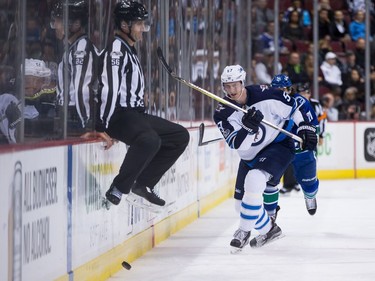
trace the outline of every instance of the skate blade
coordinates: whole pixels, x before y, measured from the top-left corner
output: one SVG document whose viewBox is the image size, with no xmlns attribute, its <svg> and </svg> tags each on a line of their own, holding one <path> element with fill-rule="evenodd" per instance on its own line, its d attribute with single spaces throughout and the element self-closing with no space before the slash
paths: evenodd
<svg viewBox="0 0 375 281">
<path fill-rule="evenodd" d="M 253 248 L 250 244 L 250 247 L 255 249 L 256 248 L 260 248 L 270 244 L 271 243 L 285 237 L 285 234 L 282 233 L 282 234 L 276 237 L 271 240 L 267 241 L 265 244 L 258 246 L 254 246 Z"/>
<path fill-rule="evenodd" d="M 242 252 L 243 248 L 239 248 L 231 246 L 230 253 L 233 254 L 240 254 L 238 253 Z"/>
<path fill-rule="evenodd" d="M 102 197 L 102 203 L 101 201 L 102 208 L 107 209 L 105 210 L 110 210 L 110 208 L 112 204 L 112 203 L 108 201 L 105 197 Z"/>
<path fill-rule="evenodd" d="M 138 207 L 145 210 L 155 213 L 159 214 L 160 213 L 164 210 L 164 205 L 163 207 L 150 204 L 143 203 L 144 199 L 141 199 L 133 197 L 129 195 L 126 199 L 127 202 L 135 207 Z"/>
</svg>

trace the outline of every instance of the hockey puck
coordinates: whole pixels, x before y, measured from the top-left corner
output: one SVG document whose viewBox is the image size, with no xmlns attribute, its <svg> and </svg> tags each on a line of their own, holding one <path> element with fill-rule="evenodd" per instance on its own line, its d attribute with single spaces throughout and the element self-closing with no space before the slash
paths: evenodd
<svg viewBox="0 0 375 281">
<path fill-rule="evenodd" d="M 131 269 L 131 265 L 129 263 L 125 261 L 124 262 L 123 260 L 122 265 L 125 269 L 130 270 Z"/>
</svg>

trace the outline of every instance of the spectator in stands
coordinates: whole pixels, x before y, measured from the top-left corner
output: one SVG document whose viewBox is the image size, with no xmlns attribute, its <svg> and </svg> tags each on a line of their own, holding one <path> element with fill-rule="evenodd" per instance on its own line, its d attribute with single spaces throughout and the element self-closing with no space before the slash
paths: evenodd
<svg viewBox="0 0 375 281">
<path fill-rule="evenodd" d="M 300 15 L 297 10 L 296 10 L 289 12 L 287 22 L 284 23 L 282 31 L 281 30 L 282 37 L 288 39 L 292 41 L 299 40 L 305 40 L 306 38 L 304 33 L 304 29 L 302 27 L 300 19 Z M 292 81 L 294 81 L 293 78 Z"/>
<path fill-rule="evenodd" d="M 345 59 L 343 61 L 341 69 L 342 73 L 342 76 L 343 80 L 347 80 L 350 75 L 352 69 L 357 69 L 357 70 L 362 77 L 363 77 L 364 73 L 364 69 L 361 68 L 356 62 L 356 56 L 354 52 L 349 50 L 350 51 L 347 51 L 345 55 Z"/>
<path fill-rule="evenodd" d="M 350 74 L 347 78 L 342 81 L 344 81 L 343 90 L 345 91 L 347 88 L 354 87 L 357 89 L 356 98 L 361 104 L 362 109 L 363 108 L 365 103 L 365 82 L 364 78 L 360 75 L 359 71 L 355 68 L 351 69 Z"/>
<path fill-rule="evenodd" d="M 339 112 L 337 108 L 334 106 L 335 100 L 335 98 L 333 94 L 331 93 L 325 93 L 322 99 L 322 103 L 323 111 L 325 111 L 327 115 L 327 120 L 330 121 L 338 121 L 339 116 Z"/>
<path fill-rule="evenodd" d="M 313 81 L 314 69 L 314 58 L 313 54 L 310 53 L 306 53 L 303 60 L 303 63 L 302 63 L 309 80 L 309 81 Z"/>
<path fill-rule="evenodd" d="M 293 5 L 289 7 L 288 7 L 286 11 L 284 13 L 283 22 L 287 23 L 288 21 L 289 23 L 290 14 L 291 12 L 296 11 L 298 12 L 300 21 L 300 26 L 303 27 L 311 27 L 311 23 L 312 24 L 310 12 L 308 10 L 304 9 L 304 5 L 303 1 L 299 0 L 293 0 L 291 4 Z"/>
<path fill-rule="evenodd" d="M 366 32 L 366 26 L 364 21 L 365 19 L 365 15 L 363 10 L 358 10 L 354 15 L 353 20 L 349 25 L 349 29 L 351 38 L 353 41 L 357 41 L 360 38 L 365 38 Z"/>
<path fill-rule="evenodd" d="M 367 10 L 366 4 L 366 0 L 346 0 L 348 8 L 349 13 L 353 16 L 357 11 L 362 10 L 360 11 L 365 11 L 366 8 Z M 374 1 L 370 2 L 370 11 L 373 12 L 374 10 Z"/>
<path fill-rule="evenodd" d="M 318 6 L 318 11 L 323 10 L 321 9 L 325 9 L 328 13 L 328 17 L 330 21 L 332 21 L 334 17 L 334 13 L 331 6 L 330 1 L 331 0 L 320 0 Z"/>
<path fill-rule="evenodd" d="M 264 50 L 262 59 L 255 66 L 256 83 L 261 84 L 270 84 L 272 80 L 273 76 L 280 73 L 282 69 L 282 66 L 280 62 L 278 64 L 278 69 L 277 73 L 274 73 L 274 52 L 268 49 L 267 49 L 265 50 Z"/>
<path fill-rule="evenodd" d="M 319 10 L 318 23 L 318 33 L 319 39 L 321 39 L 325 37 L 330 35 L 330 29 L 331 21 L 329 17 L 329 12 L 328 10 L 323 8 Z"/>
<path fill-rule="evenodd" d="M 341 93 L 341 87 L 343 83 L 342 80 L 342 75 L 341 71 L 337 65 L 336 58 L 338 57 L 332 52 L 328 52 L 325 56 L 325 61 L 320 65 L 320 69 L 322 74 L 322 77 L 323 85 L 327 87 L 333 91 L 337 94 Z"/>
<path fill-rule="evenodd" d="M 319 64 L 322 64 L 324 62 L 326 54 L 329 52 L 332 52 L 331 41 L 330 35 L 326 35 L 325 37 L 319 40 L 319 60 L 318 58 Z"/>
<path fill-rule="evenodd" d="M 267 49 L 274 52 L 275 48 L 274 35 L 274 30 L 275 26 L 274 21 L 270 21 L 267 25 L 267 30 L 260 35 L 257 42 L 258 46 L 257 45 L 256 51 L 262 53 L 264 49 L 265 50 Z M 283 54 L 287 54 L 289 52 L 287 48 L 283 45 L 282 37 L 280 35 L 278 40 L 279 46 L 279 53 Z"/>
<path fill-rule="evenodd" d="M 292 82 L 296 84 L 302 83 L 303 84 L 307 82 L 311 82 L 309 79 L 308 75 L 304 69 L 303 65 L 301 64 L 300 55 L 298 52 L 291 52 L 289 56 L 289 58 L 288 62 L 284 68 L 282 72 L 288 75 Z"/>
<path fill-rule="evenodd" d="M 338 111 L 339 109 L 339 119 L 342 120 L 359 120 L 361 111 L 361 107 L 360 103 L 356 100 L 356 95 L 359 91 L 354 87 L 350 87 L 345 90 L 344 96 L 342 102 L 339 106 Z"/>
<path fill-rule="evenodd" d="M 339 41 L 344 42 L 349 41 L 351 40 L 348 23 L 345 21 L 343 12 L 340 10 L 338 10 L 334 12 L 334 20 L 331 22 L 330 27 L 330 36 L 333 41 Z"/>
<path fill-rule="evenodd" d="M 364 38 L 361 37 L 356 40 L 356 46 L 354 52 L 356 59 L 356 64 L 364 70 L 365 68 L 365 52 L 366 42 Z"/>
<path fill-rule="evenodd" d="M 266 31 L 267 26 L 267 22 L 274 21 L 274 14 L 273 10 L 269 9 L 267 6 L 267 0 L 257 0 L 254 4 L 254 6 L 252 10 L 252 18 L 253 22 L 252 27 L 253 25 L 252 33 L 254 37 L 255 38 L 259 36 L 261 34 Z"/>
</svg>

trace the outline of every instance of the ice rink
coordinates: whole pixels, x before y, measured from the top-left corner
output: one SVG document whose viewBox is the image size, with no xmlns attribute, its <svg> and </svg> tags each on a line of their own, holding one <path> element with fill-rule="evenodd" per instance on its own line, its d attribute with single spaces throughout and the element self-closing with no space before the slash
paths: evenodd
<svg viewBox="0 0 375 281">
<path fill-rule="evenodd" d="M 279 203 L 281 207 L 277 221 L 286 236 L 257 250 L 246 246 L 240 254 L 230 254 L 229 244 L 234 232 L 238 227 L 239 218 L 234 211 L 234 201 L 230 199 L 221 204 L 132 263 L 132 270 L 123 270 L 108 280 L 113 281 L 126 280 L 139 281 L 192 281 L 196 280 L 203 281 L 225 281 L 242 280 L 265 281 L 375 281 L 375 179 L 365 180 L 349 180 L 321 181 L 318 196 L 318 209 L 315 216 L 310 216 L 306 210 L 302 192 L 294 192 L 287 196 L 280 196 Z"/>
</svg>

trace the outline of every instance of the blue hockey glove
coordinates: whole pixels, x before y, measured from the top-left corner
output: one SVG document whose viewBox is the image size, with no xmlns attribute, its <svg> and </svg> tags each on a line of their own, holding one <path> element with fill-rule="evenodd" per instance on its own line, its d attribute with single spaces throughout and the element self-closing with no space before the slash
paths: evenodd
<svg viewBox="0 0 375 281">
<path fill-rule="evenodd" d="M 301 122 L 297 130 L 297 134 L 301 139 L 302 137 L 303 142 L 301 146 L 303 150 L 315 150 L 317 146 L 318 138 L 316 132 L 316 127 L 312 125 L 310 125 L 304 122 Z"/>
<path fill-rule="evenodd" d="M 264 116 L 263 115 L 260 111 L 255 109 L 255 107 L 251 107 L 248 111 L 242 118 L 242 127 L 250 133 L 253 134 L 257 133 L 259 129 L 259 125 L 262 120 Z"/>
</svg>

